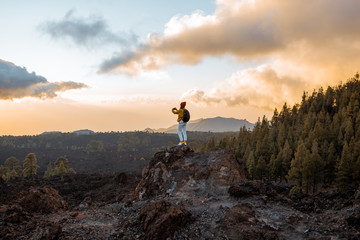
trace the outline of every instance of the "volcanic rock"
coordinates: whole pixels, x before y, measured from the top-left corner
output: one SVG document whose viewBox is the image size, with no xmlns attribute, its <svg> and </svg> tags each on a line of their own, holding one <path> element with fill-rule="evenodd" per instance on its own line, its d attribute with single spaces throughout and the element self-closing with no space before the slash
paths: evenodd
<svg viewBox="0 0 360 240">
<path fill-rule="evenodd" d="M 47 226 L 41 225 L 36 228 L 36 230 L 33 235 L 32 239 L 47 240 L 55 240 L 59 239 L 62 235 L 62 227 L 57 223 L 47 223 Z"/>
<path fill-rule="evenodd" d="M 67 209 L 67 204 L 54 188 L 44 187 L 42 188 L 31 188 L 27 191 L 19 193 L 17 199 L 6 205 L 1 206 L 0 211 L 0 225 L 3 225 L 0 235 L 0 239 L 17 239 L 13 224 L 20 224 L 27 221 L 27 230 L 33 229 L 34 231 L 32 239 L 59 239 L 62 229 L 60 225 L 46 220 L 39 223 L 35 220 L 33 220 L 34 215 L 55 213 L 63 211 Z"/>
<path fill-rule="evenodd" d="M 124 199 L 138 200 L 147 199 L 156 196 L 176 196 L 184 199 L 188 197 L 201 196 L 209 197 L 227 194 L 228 186 L 238 183 L 246 178 L 244 166 L 238 160 L 235 155 L 229 151 L 221 150 L 209 153 L 198 153 L 194 154 L 192 149 L 185 146 L 181 147 L 173 147 L 164 151 L 156 153 L 150 162 L 148 167 L 146 168 L 144 176 L 136 188 L 134 192 Z"/>
<path fill-rule="evenodd" d="M 0 215 L 3 221 L 8 221 L 18 223 L 28 219 L 33 213 L 41 213 L 46 214 L 63 210 L 67 210 L 67 204 L 55 189 L 46 187 L 42 188 L 32 188 L 25 192 L 19 193 L 18 198 L 10 203 L 11 204 L 1 206 L 0 211 Z"/>
<path fill-rule="evenodd" d="M 141 224 L 146 232 L 146 239 L 166 239 L 169 237 L 171 237 L 175 230 L 179 229 L 181 227 L 191 220 L 191 213 L 187 211 L 184 207 L 163 200 L 159 200 L 155 202 L 148 202 L 144 204 L 141 210 L 138 218 Z"/>
<path fill-rule="evenodd" d="M 256 183 L 255 181 L 252 182 L 248 181 L 245 182 L 245 181 L 236 185 L 232 185 L 228 190 L 228 192 L 231 196 L 236 197 L 247 197 L 253 195 L 259 195 L 260 193 L 260 188 Z"/>
<path fill-rule="evenodd" d="M 230 239 L 248 239 L 255 240 L 259 239 L 270 240 L 280 239 L 276 232 L 272 227 L 265 224 L 256 216 L 255 212 L 250 204 L 246 203 L 240 203 L 235 206 L 227 213 L 225 215 L 222 220 L 222 226 L 229 240 Z"/>
<path fill-rule="evenodd" d="M 35 178 L 30 180 L 24 178 L 14 179 L 8 182 L 0 182 L 0 239 L 58 239 L 65 240 L 72 239 L 136 239 L 360 239 L 360 193 L 356 191 L 337 191 L 335 187 L 312 195 L 302 193 L 290 194 L 291 185 L 283 182 L 257 181 L 246 179 L 245 164 L 228 150 L 221 150 L 205 153 L 195 153 L 189 147 L 175 147 L 156 153 L 141 177 L 128 173 L 116 173 L 80 174 L 56 176 L 47 179 Z"/>
<path fill-rule="evenodd" d="M 44 213 L 46 214 L 63 210 L 67 210 L 67 204 L 59 194 L 57 190 L 47 187 L 42 188 L 32 188 L 28 190 L 30 191 L 20 193 L 18 198 L 12 204 L 17 204 L 25 210 L 30 213 Z"/>
</svg>

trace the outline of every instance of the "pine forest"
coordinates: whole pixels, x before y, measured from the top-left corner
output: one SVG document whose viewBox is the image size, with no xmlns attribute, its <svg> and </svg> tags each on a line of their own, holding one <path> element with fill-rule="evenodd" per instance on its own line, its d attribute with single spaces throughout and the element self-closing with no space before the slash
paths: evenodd
<svg viewBox="0 0 360 240">
<path fill-rule="evenodd" d="M 271 119 L 264 117 L 258 120 L 253 130 L 242 128 L 236 137 L 224 137 L 216 144 L 210 141 L 205 151 L 208 151 L 219 148 L 226 148 L 232 150 L 241 159 L 245 161 L 250 179 L 256 179 L 289 182 L 294 184 L 293 193 L 300 191 L 307 193 L 316 192 L 322 188 L 335 186 L 340 189 L 359 188 L 360 178 L 360 88 L 359 73 L 352 78 L 336 87 L 329 87 L 325 90 L 321 88 L 311 94 L 304 92 L 301 103 L 291 107 L 285 103 L 279 112 L 276 108 Z"/>
</svg>

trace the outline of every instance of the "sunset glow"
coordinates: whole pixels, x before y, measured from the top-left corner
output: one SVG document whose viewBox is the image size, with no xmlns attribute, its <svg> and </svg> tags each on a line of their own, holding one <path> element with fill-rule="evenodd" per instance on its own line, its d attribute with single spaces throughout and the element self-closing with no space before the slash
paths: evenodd
<svg viewBox="0 0 360 240">
<path fill-rule="evenodd" d="M 359 71 L 360 32 L 356 30 L 360 24 L 360 0 L 285 1 L 267 0 L 228 0 L 206 1 L 175 0 L 170 4 L 164 0 L 106 1 L 51 1 L 39 0 L 31 1 L 2 1 L 0 52 L 0 135 L 28 135 L 39 134 L 45 131 L 72 131 L 80 129 L 90 129 L 94 131 L 129 131 L 168 127 L 177 121 L 170 109 L 178 106 L 181 101 L 186 101 L 192 120 L 219 116 L 243 119 L 253 122 L 264 115 L 271 117 L 274 109 L 279 108 L 286 102 L 290 105 L 300 102 L 302 93 L 323 87 L 332 86 L 345 81 Z"/>
</svg>

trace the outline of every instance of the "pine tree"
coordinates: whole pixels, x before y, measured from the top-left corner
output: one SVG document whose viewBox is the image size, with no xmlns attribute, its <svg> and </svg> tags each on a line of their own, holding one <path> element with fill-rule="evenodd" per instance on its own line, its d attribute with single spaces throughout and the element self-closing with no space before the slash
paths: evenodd
<svg viewBox="0 0 360 240">
<path fill-rule="evenodd" d="M 11 180 L 10 179 L 18 177 L 22 175 L 22 168 L 21 168 L 19 160 L 14 157 L 7 158 L 4 164 L 5 171 L 3 175 L 4 175 L 3 178 L 7 181 Z"/>
<path fill-rule="evenodd" d="M 273 160 L 272 169 L 272 177 L 273 175 L 276 182 L 277 180 L 278 178 L 280 182 L 284 179 L 282 178 L 286 175 L 284 175 L 284 171 L 282 163 L 282 159 L 283 151 L 280 151 L 277 157 Z"/>
<path fill-rule="evenodd" d="M 17 177 L 18 176 L 16 171 L 13 169 L 12 170 L 8 170 L 4 176 L 4 178 L 7 182 L 8 181 L 12 179 Z"/>
<path fill-rule="evenodd" d="M 251 151 L 252 151 L 250 144 L 247 144 L 246 147 L 243 157 L 244 159 L 248 159 Z"/>
<path fill-rule="evenodd" d="M 56 167 L 54 169 L 54 175 L 59 175 L 67 173 L 67 170 L 65 166 L 63 161 L 60 161 Z"/>
<path fill-rule="evenodd" d="M 69 167 L 69 163 L 68 159 L 64 156 L 62 156 L 58 158 L 55 163 L 54 174 L 57 175 L 69 173 L 75 173 L 75 171 L 71 168 Z"/>
<path fill-rule="evenodd" d="M 269 176 L 270 180 L 275 181 L 277 180 L 276 163 L 276 158 L 275 154 L 272 154 L 270 160 L 269 165 L 268 163 L 269 171 Z"/>
<path fill-rule="evenodd" d="M 302 175 L 302 180 L 303 184 L 302 185 L 305 192 L 305 193 L 309 193 L 310 190 L 312 185 L 313 185 L 313 178 L 314 174 L 315 166 L 314 162 L 311 159 L 311 155 L 310 151 L 306 151 L 305 157 L 303 162 L 302 165 L 301 171 Z"/>
<path fill-rule="evenodd" d="M 332 142 L 329 147 L 327 153 L 326 161 L 324 167 L 324 181 L 325 183 L 329 183 L 331 184 L 335 179 L 336 160 L 337 158 L 337 151 L 333 142 Z"/>
<path fill-rule="evenodd" d="M 344 137 L 344 141 L 350 142 L 350 140 L 354 135 L 354 131 L 351 119 L 349 118 L 347 118 L 346 121 L 345 121 L 343 126 L 342 126 L 345 131 Z"/>
<path fill-rule="evenodd" d="M 295 155 L 291 162 L 291 166 L 287 177 L 289 181 L 295 182 L 297 186 L 301 189 L 302 187 L 303 182 L 302 171 L 302 167 L 306 157 L 308 155 L 307 152 L 308 151 L 305 146 L 305 144 L 301 141 L 300 141 L 296 150 Z"/>
<path fill-rule="evenodd" d="M 255 176 L 256 171 L 256 167 L 255 158 L 253 152 L 251 151 L 247 160 L 246 163 L 249 175 L 250 175 L 250 178 L 254 178 Z"/>
<path fill-rule="evenodd" d="M 273 116 L 271 120 L 271 125 L 272 127 L 276 127 L 278 123 L 279 113 L 277 109 L 278 108 L 275 108 Z"/>
<path fill-rule="evenodd" d="M 256 174 L 257 178 L 261 180 L 265 179 L 268 175 L 268 169 L 265 161 L 263 157 L 261 156 L 258 161 L 256 167 Z"/>
<path fill-rule="evenodd" d="M 320 155 L 318 149 L 318 143 L 315 139 L 312 145 L 311 156 L 312 165 L 314 166 L 312 170 L 312 177 L 313 181 L 312 185 L 313 189 L 313 192 L 316 192 L 317 188 L 317 184 L 319 183 L 323 176 L 323 168 L 324 164 L 323 160 Z"/>
<path fill-rule="evenodd" d="M 44 178 L 48 178 L 54 175 L 54 170 L 50 161 L 49 163 L 46 170 L 44 174 Z"/>
<path fill-rule="evenodd" d="M 278 146 L 284 146 L 286 139 L 287 134 L 286 133 L 286 128 L 284 124 L 279 124 L 279 130 L 277 138 L 277 142 Z"/>
<path fill-rule="evenodd" d="M 37 174 L 37 169 L 40 167 L 35 163 L 37 163 L 37 159 L 35 154 L 33 153 L 29 153 L 26 157 L 23 164 L 24 169 L 23 172 L 24 177 L 31 177 Z"/>
<path fill-rule="evenodd" d="M 281 158 L 282 166 L 283 172 L 284 170 L 283 176 L 286 176 L 290 168 L 290 164 L 292 157 L 292 151 L 289 143 L 287 139 L 284 146 L 284 147 L 282 151 Z"/>
<path fill-rule="evenodd" d="M 341 188 L 342 188 L 349 186 L 352 182 L 353 170 L 353 165 L 352 156 L 348 143 L 347 144 L 346 141 L 341 154 L 341 158 L 337 168 L 337 175 L 336 173 L 337 180 Z"/>
</svg>

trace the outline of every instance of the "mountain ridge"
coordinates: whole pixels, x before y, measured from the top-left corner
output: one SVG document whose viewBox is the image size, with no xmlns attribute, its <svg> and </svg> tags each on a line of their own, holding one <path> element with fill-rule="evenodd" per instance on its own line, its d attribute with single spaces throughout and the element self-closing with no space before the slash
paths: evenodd
<svg viewBox="0 0 360 240">
<path fill-rule="evenodd" d="M 187 131 L 210 132 L 236 132 L 240 130 L 244 125 L 248 129 L 252 130 L 255 124 L 251 123 L 245 119 L 227 118 L 218 116 L 213 118 L 202 118 L 187 122 Z M 177 133 L 177 123 L 167 128 L 153 129 L 151 131 L 158 132 L 173 133 Z"/>
<path fill-rule="evenodd" d="M 95 132 L 91 130 L 87 129 L 79 129 L 81 130 L 76 130 L 68 133 L 73 133 L 77 135 L 87 135 L 94 134 Z M 66 132 L 56 131 L 46 131 L 40 134 L 41 135 L 57 134 L 61 134 Z"/>
</svg>

